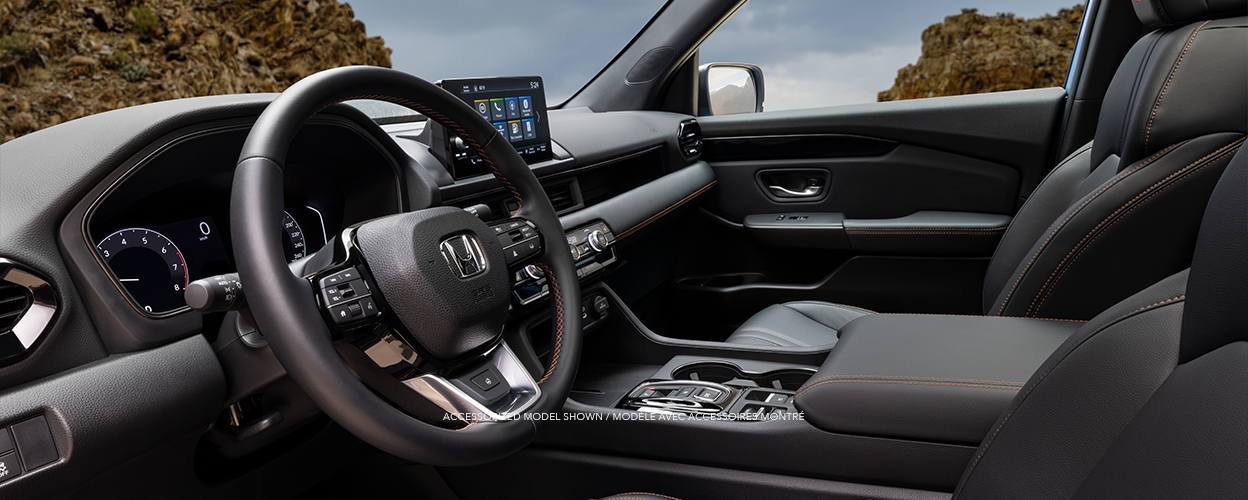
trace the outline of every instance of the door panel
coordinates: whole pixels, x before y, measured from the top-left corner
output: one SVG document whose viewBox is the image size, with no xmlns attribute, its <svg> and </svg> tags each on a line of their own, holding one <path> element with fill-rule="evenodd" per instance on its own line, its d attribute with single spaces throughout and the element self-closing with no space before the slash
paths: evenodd
<svg viewBox="0 0 1248 500">
<path fill-rule="evenodd" d="M 750 161 L 712 161 L 719 187 L 710 193 L 702 207 L 732 222 L 742 222 L 746 215 L 792 211 L 817 212 L 843 212 L 847 218 L 874 219 L 902 217 L 918 211 L 929 210 L 1011 214 L 1016 204 L 1019 181 L 1018 172 L 1009 166 L 927 148 L 903 144 L 880 156 L 819 159 L 793 159 Z M 804 173 L 818 170 L 829 172 L 827 194 L 809 202 L 798 198 L 779 201 L 760 180 L 772 178 L 776 180 L 785 172 Z"/>
<path fill-rule="evenodd" d="M 657 332 L 677 336 L 695 330 L 701 338 L 726 336 L 737 323 L 768 304 L 791 300 L 829 300 L 891 312 L 976 313 L 986 262 L 1007 221 L 1053 165 L 1051 154 L 1067 96 L 1063 88 L 1052 88 L 787 111 L 699 118 L 709 161 L 719 182 L 702 204 L 704 216 L 691 219 L 683 233 L 681 254 L 693 255 L 677 261 L 675 280 L 652 296 L 648 313 Z M 842 221 L 817 225 L 816 231 L 844 231 L 869 222 L 871 245 L 854 245 L 853 237 L 828 241 L 849 241 L 849 246 L 778 244 L 753 238 L 745 216 L 761 214 L 812 214 L 808 221 Z M 794 173 L 786 189 L 797 192 L 804 173 L 827 171 L 824 191 L 808 201 L 775 197 L 767 181 L 787 179 L 776 174 Z M 984 227 L 947 229 L 948 221 L 992 221 Z M 928 219 L 935 211 L 937 221 L 915 229 L 902 222 Z"/>
</svg>

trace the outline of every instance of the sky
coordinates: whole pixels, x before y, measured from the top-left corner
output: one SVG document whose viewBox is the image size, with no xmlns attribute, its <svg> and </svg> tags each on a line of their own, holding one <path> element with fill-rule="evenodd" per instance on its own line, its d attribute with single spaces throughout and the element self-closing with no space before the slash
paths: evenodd
<svg viewBox="0 0 1248 500">
<path fill-rule="evenodd" d="M 350 2 L 357 18 L 365 23 L 369 36 L 382 36 L 392 50 L 392 67 L 431 80 L 480 76 L 543 76 L 549 104 L 562 103 L 598 73 L 633 37 L 665 3 L 661 0 L 466 0 L 451 1 L 357 0 Z M 765 110 L 790 109 L 876 101 L 876 94 L 891 87 L 898 70 L 918 59 L 921 47 L 920 36 L 925 28 L 969 7 L 986 14 L 1009 12 L 1025 17 L 1036 17 L 1075 5 L 1079 0 L 751 0 L 701 46 L 699 62 L 741 62 L 759 65 L 764 72 Z"/>
</svg>

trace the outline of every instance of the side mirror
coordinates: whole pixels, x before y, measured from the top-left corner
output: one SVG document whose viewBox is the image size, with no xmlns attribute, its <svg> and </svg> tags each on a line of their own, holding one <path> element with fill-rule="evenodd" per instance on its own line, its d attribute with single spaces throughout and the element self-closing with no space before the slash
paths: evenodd
<svg viewBox="0 0 1248 500">
<path fill-rule="evenodd" d="M 698 116 L 710 116 L 762 112 L 763 108 L 764 91 L 762 71 L 758 66 L 738 63 L 710 63 L 699 66 L 699 93 Z"/>
</svg>

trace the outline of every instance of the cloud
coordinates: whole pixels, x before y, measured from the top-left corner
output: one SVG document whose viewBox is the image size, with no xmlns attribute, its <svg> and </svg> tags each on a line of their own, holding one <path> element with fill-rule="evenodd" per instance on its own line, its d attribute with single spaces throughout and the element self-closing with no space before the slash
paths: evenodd
<svg viewBox="0 0 1248 500">
<path fill-rule="evenodd" d="M 840 54 L 828 52 L 808 52 L 793 58 L 764 65 L 764 109 L 768 111 L 875 102 L 878 92 L 888 89 L 892 84 L 898 69 L 914 61 L 920 53 L 920 44 L 880 47 L 854 54 Z"/>
</svg>

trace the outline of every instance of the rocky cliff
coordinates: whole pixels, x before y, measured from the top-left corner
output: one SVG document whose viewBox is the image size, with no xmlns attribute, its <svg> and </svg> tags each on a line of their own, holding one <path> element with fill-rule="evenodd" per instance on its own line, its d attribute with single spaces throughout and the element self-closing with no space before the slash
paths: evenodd
<svg viewBox="0 0 1248 500">
<path fill-rule="evenodd" d="M 974 9 L 964 9 L 961 14 L 946 17 L 944 22 L 930 26 L 922 34 L 922 52 L 917 62 L 899 70 L 893 87 L 878 94 L 878 101 L 884 101 L 1059 86 L 1063 85 L 1084 11 L 1083 4 L 1060 10 L 1057 14 L 1031 19 L 1016 18 L 1013 14 L 981 15 Z"/>
<path fill-rule="evenodd" d="M 7 141 L 29 132 L 75 118 L 122 107 L 175 98 L 246 92 L 279 92 L 306 75 L 325 69 L 355 64 L 390 67 L 390 51 L 379 37 L 368 37 L 363 23 L 356 20 L 349 4 L 328 0 L 113 0 L 0 0 L 0 139 Z"/>
</svg>

